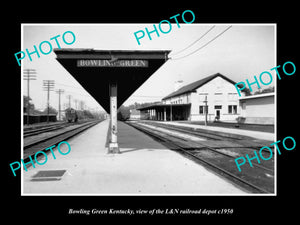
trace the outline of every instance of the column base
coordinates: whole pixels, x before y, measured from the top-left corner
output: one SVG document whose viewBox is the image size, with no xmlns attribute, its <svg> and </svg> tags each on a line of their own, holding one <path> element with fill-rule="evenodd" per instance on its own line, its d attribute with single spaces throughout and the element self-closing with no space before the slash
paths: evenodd
<svg viewBox="0 0 300 225">
<path fill-rule="evenodd" d="M 117 154 L 115 153 L 119 154 L 120 152 L 118 145 L 119 144 L 115 142 L 111 142 L 110 144 L 109 142 L 108 153 L 109 154 Z"/>
</svg>

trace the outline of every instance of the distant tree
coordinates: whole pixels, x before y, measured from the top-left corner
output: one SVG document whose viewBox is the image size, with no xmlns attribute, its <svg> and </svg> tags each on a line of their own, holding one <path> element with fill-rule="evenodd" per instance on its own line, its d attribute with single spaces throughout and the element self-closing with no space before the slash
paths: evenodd
<svg viewBox="0 0 300 225">
<path fill-rule="evenodd" d="M 57 114 L 57 110 L 54 108 L 50 106 L 49 107 L 49 114 Z M 47 114 L 48 112 L 48 108 L 46 107 L 43 111 L 44 114 Z"/>
<path fill-rule="evenodd" d="M 97 115 L 92 113 L 91 111 L 87 110 L 83 110 L 83 113 L 86 118 L 88 118 L 92 119 L 97 118 Z"/>
<path fill-rule="evenodd" d="M 246 88 L 241 91 L 245 93 L 245 96 L 249 96 L 252 95 L 250 89 L 246 87 Z"/>
<path fill-rule="evenodd" d="M 270 86 L 272 87 L 269 87 L 265 89 L 262 90 L 262 93 L 270 93 L 275 91 L 275 87 L 274 86 Z"/>
<path fill-rule="evenodd" d="M 261 91 L 263 90 L 259 89 L 253 93 L 254 95 L 261 94 Z"/>
<path fill-rule="evenodd" d="M 134 104 L 134 109 L 138 108 L 140 104 L 136 102 Z"/>
<path fill-rule="evenodd" d="M 23 94 L 23 110 L 24 114 L 26 112 L 27 114 L 28 110 L 29 110 L 29 113 L 32 114 L 34 112 L 35 108 L 34 104 L 32 103 L 30 103 L 30 102 L 32 99 L 27 96 L 24 96 Z M 29 101 L 29 109 L 28 108 L 27 110 L 28 104 Z"/>
<path fill-rule="evenodd" d="M 129 119 L 130 115 L 130 107 L 127 107 L 122 105 L 119 109 L 117 115 L 118 120 L 125 120 Z"/>
<path fill-rule="evenodd" d="M 266 93 L 271 93 L 275 91 L 275 87 L 273 86 L 263 89 L 260 90 L 255 92 L 254 95 Z"/>
</svg>

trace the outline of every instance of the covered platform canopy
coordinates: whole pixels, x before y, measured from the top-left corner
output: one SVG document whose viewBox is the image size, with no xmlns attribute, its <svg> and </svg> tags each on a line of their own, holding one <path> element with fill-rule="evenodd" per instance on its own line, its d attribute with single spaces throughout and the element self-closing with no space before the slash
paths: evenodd
<svg viewBox="0 0 300 225">
<path fill-rule="evenodd" d="M 149 119 L 154 120 L 168 121 L 179 120 L 189 120 L 191 104 L 190 103 L 186 104 L 164 104 L 160 103 L 139 108 L 137 109 L 140 110 L 142 114 L 148 113 L 149 115 Z"/>
<path fill-rule="evenodd" d="M 158 69 L 163 65 L 168 58 L 169 51 L 163 50 L 149 50 L 145 51 L 125 50 L 105 50 L 83 49 L 75 49 L 70 48 L 66 49 L 54 49 L 58 61 L 95 99 L 106 111 L 110 113 L 110 118 L 111 122 L 110 127 L 110 134 L 109 153 L 119 153 L 119 150 L 117 140 L 117 110 L 126 100 L 137 89 Z"/>
<path fill-rule="evenodd" d="M 95 99 L 109 114 L 110 111 L 109 84 L 113 83 L 118 86 L 118 90 L 117 95 L 118 99 L 117 104 L 118 109 L 133 93 L 137 89 L 158 69 L 163 65 L 168 58 L 169 51 L 165 50 L 145 50 L 141 51 L 129 50 L 102 50 L 69 48 L 67 49 L 53 49 L 57 56 L 57 59 L 60 63 Z"/>
</svg>

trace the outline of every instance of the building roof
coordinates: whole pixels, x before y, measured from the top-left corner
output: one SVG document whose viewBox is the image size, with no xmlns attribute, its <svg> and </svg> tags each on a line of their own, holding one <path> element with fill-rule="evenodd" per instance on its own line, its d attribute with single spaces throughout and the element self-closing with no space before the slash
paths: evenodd
<svg viewBox="0 0 300 225">
<path fill-rule="evenodd" d="M 182 104 L 165 104 L 159 103 L 161 104 L 156 104 L 150 105 L 143 107 L 138 108 L 136 109 L 141 111 L 142 110 L 155 109 L 164 108 L 169 107 L 167 108 L 174 107 L 172 108 L 184 107 L 192 105 L 190 104 L 192 103 Z"/>
<path fill-rule="evenodd" d="M 72 58 L 72 59 L 76 58 L 81 59 L 109 59 L 107 60 L 118 59 L 160 59 L 162 58 L 166 60 L 167 59 L 167 55 L 172 51 L 170 50 L 99 50 L 91 48 L 54 48 L 54 52 L 56 53 L 57 57 L 57 59 L 67 59 Z"/>
<path fill-rule="evenodd" d="M 273 92 L 270 93 L 258 94 L 242 97 L 240 97 L 239 100 L 244 100 L 258 98 L 270 97 L 274 97 L 275 93 Z"/>
<path fill-rule="evenodd" d="M 229 82 L 233 84 L 237 83 L 236 82 L 219 73 L 218 73 L 211 75 L 195 82 L 189 84 L 182 87 L 176 91 L 168 95 L 161 100 L 163 100 L 180 95 L 186 93 L 193 92 L 200 87 L 217 77 L 221 77 Z"/>
</svg>

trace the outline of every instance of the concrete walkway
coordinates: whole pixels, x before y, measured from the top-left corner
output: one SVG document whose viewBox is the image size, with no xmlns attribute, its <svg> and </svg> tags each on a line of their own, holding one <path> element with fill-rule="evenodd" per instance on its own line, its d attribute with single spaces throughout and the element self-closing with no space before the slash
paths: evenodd
<svg viewBox="0 0 300 225">
<path fill-rule="evenodd" d="M 163 121 L 165 122 L 159 121 L 150 121 L 152 122 L 156 122 L 166 124 L 177 125 L 175 126 L 186 127 L 197 128 L 212 131 L 216 131 L 225 133 L 229 133 L 234 134 L 246 136 L 259 139 L 270 141 L 275 141 L 275 133 L 264 132 L 258 131 L 246 130 L 242 129 L 228 128 L 213 126 L 208 126 L 195 124 L 191 124 L 181 123 L 173 121 Z"/>
<path fill-rule="evenodd" d="M 30 195 L 34 194 L 45 195 L 53 194 L 58 195 L 116 195 L 169 195 L 184 195 L 195 194 L 203 195 L 207 194 L 211 195 L 218 194 L 243 194 L 247 193 L 237 187 L 192 161 L 173 151 L 169 150 L 148 136 L 124 123 L 118 123 L 119 131 L 119 143 L 121 154 L 107 154 L 106 140 L 109 121 L 106 120 L 76 136 L 68 140 L 71 147 L 71 152 L 67 155 L 61 155 L 55 150 L 56 160 L 49 153 L 47 163 L 43 165 L 36 165 L 36 168 L 30 167 L 26 173 L 23 169 L 23 195 Z M 33 181 L 32 178 L 40 170 L 67 170 L 60 180 L 50 181 Z M 43 158 L 38 160 L 42 162 Z"/>
</svg>

